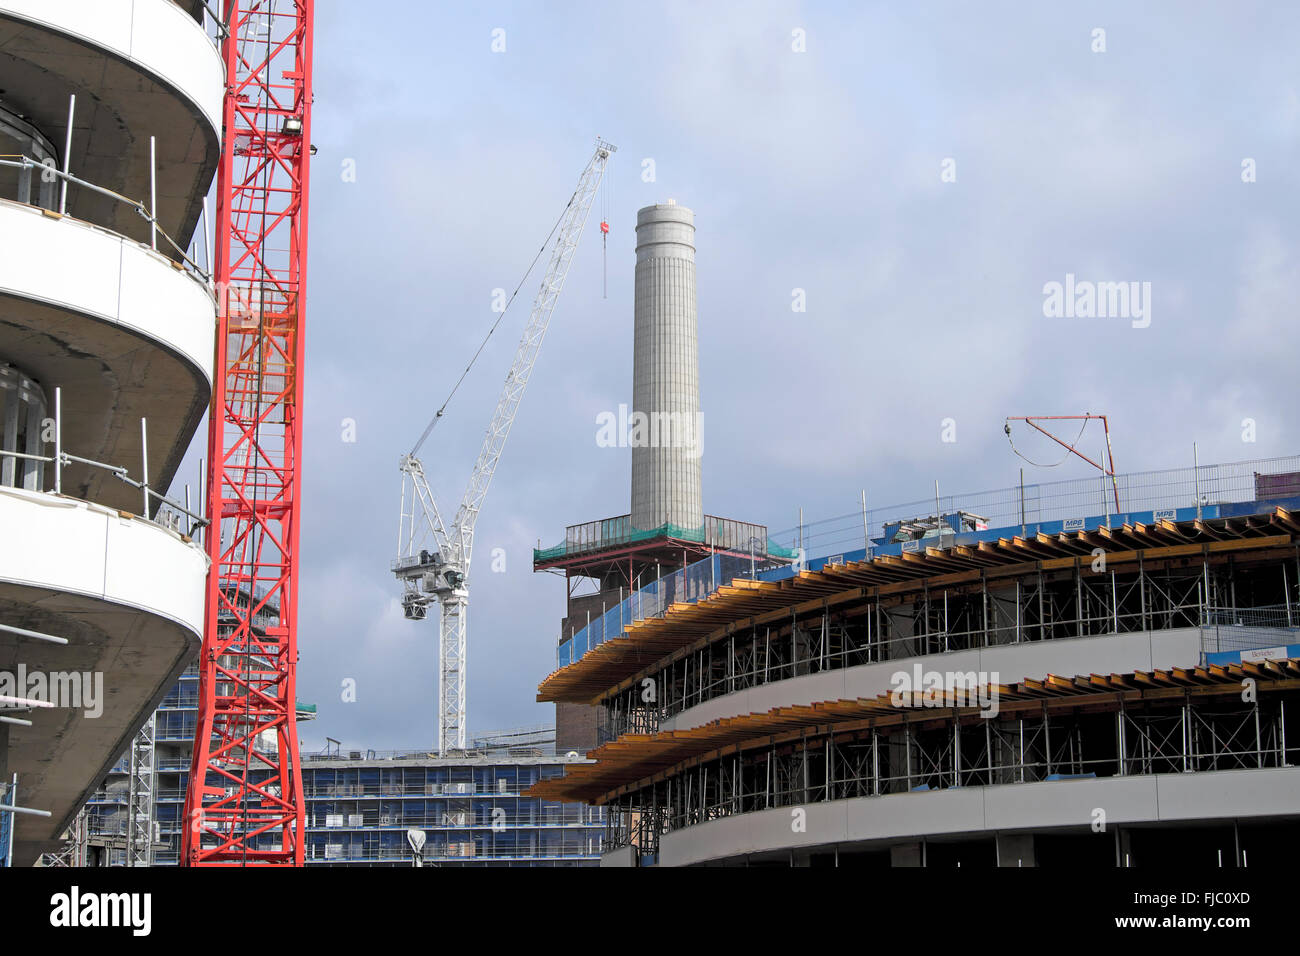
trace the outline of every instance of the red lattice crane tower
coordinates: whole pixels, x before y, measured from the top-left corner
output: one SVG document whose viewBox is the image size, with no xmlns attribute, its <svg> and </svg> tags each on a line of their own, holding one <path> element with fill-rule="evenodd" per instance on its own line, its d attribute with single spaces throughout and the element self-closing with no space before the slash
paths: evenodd
<svg viewBox="0 0 1300 956">
<path fill-rule="evenodd" d="M 187 795 L 182 860 L 187 865 L 302 865 L 304 854 L 304 809 L 295 718 L 298 560 L 302 438 L 303 298 L 307 256 L 308 173 L 310 152 L 314 0 L 227 0 L 221 42 L 226 71 L 222 154 L 217 178 L 215 263 L 218 321 L 214 391 L 210 414 L 207 482 L 209 575 L 204 636 L 200 655 L 199 710 Z"/>
</svg>

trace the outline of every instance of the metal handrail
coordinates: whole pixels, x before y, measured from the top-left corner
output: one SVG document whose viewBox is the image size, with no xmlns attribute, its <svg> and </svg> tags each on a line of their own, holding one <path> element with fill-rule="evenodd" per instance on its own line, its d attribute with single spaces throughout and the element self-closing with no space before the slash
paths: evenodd
<svg viewBox="0 0 1300 956">
<path fill-rule="evenodd" d="M 1117 473 L 1123 514 L 1186 507 L 1204 508 L 1225 503 L 1253 500 L 1255 475 L 1266 476 L 1300 471 L 1300 454 L 1217 463 L 1200 463 L 1178 468 Z M 945 517 L 964 511 L 986 515 L 989 528 L 1011 528 L 1085 516 L 1115 516 L 1113 505 L 1096 497 L 1094 478 L 1076 478 L 1044 482 L 1032 482 L 942 496 L 939 507 Z M 933 519 L 936 502 L 930 499 L 846 512 L 772 531 L 769 536 L 775 541 L 802 539 L 807 557 L 873 549 L 874 538 L 888 525 L 926 514 Z"/>
<path fill-rule="evenodd" d="M 61 470 L 64 466 L 75 463 L 106 470 L 125 483 L 143 492 L 145 509 L 143 520 L 166 527 L 162 523 L 148 518 L 148 502 L 151 498 L 171 509 L 190 518 L 192 522 L 187 530 L 187 537 L 193 537 L 192 532 L 197 528 L 206 528 L 211 521 L 191 511 L 188 507 L 149 487 L 147 475 L 147 445 L 143 465 L 145 477 L 139 481 L 131 477 L 126 467 L 113 465 L 71 454 L 62 448 L 61 388 L 55 388 L 55 454 L 51 456 L 40 455 L 0 449 L 0 457 L 55 463 L 55 494 L 62 494 Z M 146 418 L 141 420 L 142 440 L 146 433 Z"/>
<path fill-rule="evenodd" d="M 223 21 L 221 14 L 213 10 L 210 4 L 205 0 L 201 0 L 202 5 L 207 13 L 212 19 L 218 35 L 218 39 L 223 38 L 229 34 L 228 29 Z"/>
<path fill-rule="evenodd" d="M 71 183 L 91 190 L 126 205 L 130 206 L 164 238 L 180 256 L 182 260 L 207 282 L 211 282 L 211 274 L 196 264 L 159 223 L 155 215 L 150 212 L 142 201 L 135 200 L 61 170 L 54 166 L 33 159 L 23 154 L 6 154 L 0 157 L 0 166 L 19 169 L 40 169 L 43 176 L 47 173 L 58 177 L 66 183 Z M 122 235 L 114 230 L 92 223 L 98 228 L 103 228 L 117 235 Z M 16 157 L 19 161 L 8 158 L 10 156 Z"/>
<path fill-rule="evenodd" d="M 110 465 L 66 453 L 62 454 L 61 459 L 51 456 L 40 456 L 8 451 L 0 448 L 0 456 L 5 456 L 52 463 L 58 461 L 65 465 L 75 462 L 108 470 L 121 480 L 135 488 L 145 490 L 152 498 L 189 517 L 194 521 L 193 527 L 207 527 L 211 522 L 189 510 L 179 503 L 151 488 L 146 489 L 145 483 L 131 478 L 127 469 L 123 467 Z M 152 519 L 144 518 L 154 523 Z"/>
<path fill-rule="evenodd" d="M 1124 506 L 1132 511 L 1195 506 L 1199 509 L 1205 505 L 1252 500 L 1258 477 L 1300 472 L 1300 455 L 1197 466 L 1192 469 L 1123 473 L 1117 476 L 1128 500 Z M 645 618 L 664 616 L 670 604 L 696 602 L 733 577 L 758 577 L 757 572 L 743 568 L 735 575 L 714 573 L 715 563 L 726 558 L 713 554 L 632 591 L 629 596 L 598 614 L 593 613 L 586 625 L 571 624 L 569 636 L 563 636 L 557 647 L 557 667 L 567 666 L 609 638 L 620 635 L 626 625 Z M 800 538 L 813 527 L 849 520 L 855 541 L 837 550 L 843 553 L 873 553 L 872 540 L 864 529 L 884 526 L 926 506 L 936 507 L 931 500 L 839 516 L 801 525 Z M 949 497 L 940 510 L 944 516 L 987 506 L 988 498 L 1003 495 L 1011 502 L 1011 492 L 1024 491 L 1013 486 L 988 492 Z M 1037 498 L 1028 519 L 1032 525 L 1042 524 L 1047 507 L 1038 503 L 1044 489 L 1073 488 L 1092 479 L 1074 480 L 1033 486 Z M 956 536 L 945 532 L 942 537 L 921 539 L 908 545 L 948 546 Z M 1082 498 L 1071 507 L 1051 505 L 1051 510 L 1085 516 L 1088 509 Z M 1207 477 L 1217 501 L 1203 503 Z M 996 521 L 1008 520 L 1006 514 L 988 510 L 999 517 L 988 521 L 993 528 L 1005 527 Z M 670 582 L 669 598 L 662 595 L 663 582 Z M 789 532 L 779 532 L 768 535 L 771 541 Z M 840 534 L 837 527 L 826 533 Z M 1192 498 L 1193 478 L 1197 489 Z M 1240 487 L 1250 481 L 1250 488 Z"/>
</svg>

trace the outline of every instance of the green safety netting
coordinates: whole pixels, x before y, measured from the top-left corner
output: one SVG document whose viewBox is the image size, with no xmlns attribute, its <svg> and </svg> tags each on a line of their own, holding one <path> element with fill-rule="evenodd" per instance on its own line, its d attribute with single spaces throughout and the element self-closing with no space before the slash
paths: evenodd
<svg viewBox="0 0 1300 956">
<path fill-rule="evenodd" d="M 668 537 L 700 543 L 706 543 L 705 526 L 689 528 L 667 522 L 655 528 L 643 530 L 631 528 L 626 519 L 612 519 L 601 524 L 617 524 L 617 530 L 602 533 L 599 542 L 569 544 L 565 542 L 547 549 L 534 549 L 534 562 L 547 561 L 573 554 L 584 553 L 612 546 L 629 544 L 660 537 Z M 790 559 L 796 556 L 796 551 L 778 546 L 768 541 L 767 553 L 773 556 Z M 719 522 L 714 540 L 723 537 L 723 525 Z"/>
</svg>

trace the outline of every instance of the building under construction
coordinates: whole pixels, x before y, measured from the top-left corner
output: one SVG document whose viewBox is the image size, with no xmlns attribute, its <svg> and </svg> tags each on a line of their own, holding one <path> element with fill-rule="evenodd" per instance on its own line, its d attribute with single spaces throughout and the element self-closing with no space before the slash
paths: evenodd
<svg viewBox="0 0 1300 956">
<path fill-rule="evenodd" d="M 202 2 L 140 2 L 133 5 L 0 1 L 0 229 L 6 241 L 0 264 L 0 681 L 15 679 L 0 695 L 0 856 L 10 865 L 30 865 L 43 852 L 57 850 L 81 808 L 123 752 L 152 753 L 152 712 L 197 652 L 204 627 L 204 590 L 209 565 L 199 544 L 201 506 L 164 498 L 212 397 L 217 308 L 203 207 L 221 156 L 223 73 L 213 22 Z M 145 809 L 130 824 L 144 829 L 151 816 Z"/>
<path fill-rule="evenodd" d="M 425 750 L 346 750 L 333 741 L 321 752 L 303 754 L 302 773 L 306 803 L 306 865 L 369 866 L 411 866 L 414 859 L 407 832 L 415 828 L 427 834 L 420 861 L 429 866 L 582 866 L 597 864 L 605 824 L 601 808 L 523 796 L 531 785 L 552 778 L 585 758 L 555 752 L 553 727 L 477 734 L 468 750 L 445 758 Z M 45 858 L 45 865 L 132 866 L 179 866 L 183 812 L 197 716 L 197 668 L 190 668 L 164 699 L 148 726 L 153 734 L 152 765 L 142 768 L 139 748 L 123 755 L 76 821 L 63 848 Z M 299 704 L 298 721 L 315 718 L 315 706 Z M 148 824 L 132 827 L 132 821 L 143 813 Z"/>
<path fill-rule="evenodd" d="M 407 833 L 413 829 L 425 835 L 419 858 L 425 866 L 502 867 L 561 867 L 598 865 L 605 820 L 601 808 L 525 795 L 530 786 L 561 776 L 567 768 L 587 762 L 583 757 L 555 753 L 553 727 L 526 732 L 499 732 L 474 738 L 471 749 L 446 757 L 425 751 L 329 751 L 304 757 L 303 775 L 307 806 L 307 864 L 339 866 L 409 866 L 415 862 Z"/>
<path fill-rule="evenodd" d="M 602 743 L 589 754 L 595 761 L 532 788 L 533 795 L 597 803 L 608 810 L 604 865 L 949 866 L 1243 866 L 1283 860 L 1300 827 L 1300 458 L 1116 476 L 1112 488 L 1087 479 L 925 502 L 848 516 L 839 527 L 857 527 L 858 542 L 806 566 L 722 576 L 700 596 L 661 602 L 643 588 L 606 614 L 602 628 L 579 627 L 562 644 L 555 671 L 540 684 L 539 699 L 598 708 Z"/>
<path fill-rule="evenodd" d="M 629 513 L 567 526 L 563 543 L 534 552 L 534 569 L 564 575 L 568 598 L 553 670 L 537 697 L 557 707 L 554 732 L 469 736 L 465 687 L 467 582 L 473 530 L 613 146 L 600 140 L 560 221 L 550 264 L 460 508 L 432 551 L 405 534 L 393 565 L 410 618 L 441 605 L 438 741 L 432 750 L 299 753 L 296 725 L 315 711 L 296 700 L 308 188 L 311 146 L 312 0 L 0 0 L 0 520 L 0 863 L 69 865 L 844 866 L 1248 866 L 1282 859 L 1300 830 L 1300 458 L 1270 459 L 1107 478 L 933 499 L 832 519 L 782 549 L 763 525 L 709 515 L 704 508 L 694 212 L 669 200 L 637 213 L 631 416 L 615 416 L 632 454 Z M 205 412 L 210 422 L 203 486 L 195 497 L 170 491 Z M 416 445 L 402 465 L 416 498 L 427 493 Z"/>
</svg>

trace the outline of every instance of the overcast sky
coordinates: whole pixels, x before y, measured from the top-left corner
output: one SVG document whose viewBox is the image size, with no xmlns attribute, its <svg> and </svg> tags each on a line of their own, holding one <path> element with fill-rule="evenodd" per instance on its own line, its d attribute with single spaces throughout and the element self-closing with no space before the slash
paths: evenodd
<svg viewBox="0 0 1300 956">
<path fill-rule="evenodd" d="M 327 734 L 354 748 L 425 747 L 436 739 L 437 623 L 404 621 L 390 564 L 397 540 L 400 453 L 409 449 L 490 325 L 493 289 L 512 289 L 571 194 L 597 134 L 619 146 L 609 168 L 608 298 L 603 298 L 598 205 L 584 236 L 478 526 L 469 625 L 470 732 L 551 722 L 554 708 L 534 702 L 537 683 L 552 670 L 566 592 L 562 578 L 531 572 L 531 547 L 562 541 L 565 525 L 629 512 L 630 451 L 596 446 L 596 415 L 630 401 L 635 210 L 670 197 L 696 211 L 705 511 L 780 529 L 857 509 L 862 488 L 876 506 L 953 493 L 1015 485 L 1021 464 L 1001 432 L 1006 415 L 1108 413 L 1119 471 L 1190 466 L 1194 440 L 1204 464 L 1300 452 L 1294 413 L 1300 106 L 1295 67 L 1300 10 L 1288 4 L 955 4 L 443 3 L 409 0 L 384 6 L 318 3 L 307 329 L 305 474 L 300 595 L 300 698 L 319 704 L 319 720 L 302 727 L 304 750 L 320 749 Z M 447 512 L 459 501 L 541 275 L 532 277 L 421 455 Z M 1149 320 L 1044 316 L 1045 283 L 1079 281 L 1150 283 Z M 1082 463 L 1027 471 L 1029 482 L 1087 475 Z M 1021 448 L 1051 462 L 1060 457 L 1025 436 Z M 340 701 L 344 679 L 357 681 L 357 702 Z M 505 549 L 506 572 L 492 573 L 492 549 Z M 356 442 L 344 442 L 344 419 L 356 420 Z M 794 289 L 804 289 L 806 312 L 792 310 Z M 950 417 L 957 441 L 941 440 Z"/>
</svg>

